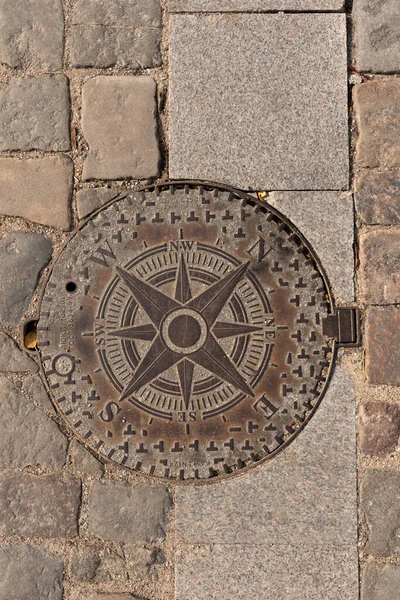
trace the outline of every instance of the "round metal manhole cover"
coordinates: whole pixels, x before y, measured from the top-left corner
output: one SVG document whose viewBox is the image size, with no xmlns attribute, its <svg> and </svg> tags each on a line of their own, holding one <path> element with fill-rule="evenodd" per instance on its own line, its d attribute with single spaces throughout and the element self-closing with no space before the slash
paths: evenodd
<svg viewBox="0 0 400 600">
<path fill-rule="evenodd" d="M 148 475 L 185 480 L 204 479 L 235 472 L 277 453 L 293 439 L 316 408 L 324 388 L 333 357 L 332 343 L 323 332 L 322 323 L 330 311 L 331 296 L 316 256 L 298 232 L 274 209 L 245 194 L 221 187 L 167 184 L 132 193 L 111 203 L 76 231 L 53 265 L 40 306 L 39 344 L 44 373 L 55 404 L 81 439 L 102 456 L 128 468 Z"/>
</svg>

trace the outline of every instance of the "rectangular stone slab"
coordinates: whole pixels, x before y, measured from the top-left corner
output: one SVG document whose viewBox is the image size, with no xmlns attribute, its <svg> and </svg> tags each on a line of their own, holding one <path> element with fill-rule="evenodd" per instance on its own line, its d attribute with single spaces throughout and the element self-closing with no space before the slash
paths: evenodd
<svg viewBox="0 0 400 600">
<path fill-rule="evenodd" d="M 176 598 L 182 600 L 276 600 L 358 600 L 358 556 L 356 547 L 350 547 L 338 550 L 334 548 L 314 550 L 303 546 L 289 546 L 251 545 L 240 544 L 234 545 L 219 544 L 211 546 L 199 546 L 183 545 L 178 548 L 177 563 Z"/>
<path fill-rule="evenodd" d="M 273 459 L 239 477 L 220 483 L 178 488 L 176 502 L 176 533 L 178 541 L 193 544 L 215 543 L 234 544 L 269 544 L 304 545 L 312 547 L 355 545 L 357 541 L 357 512 L 355 403 L 353 378 L 347 371 L 336 368 L 327 392 L 314 416 L 290 446 Z"/>
<path fill-rule="evenodd" d="M 334 190 L 347 189 L 349 184 L 347 86 L 346 18 L 344 14 L 178 14 L 170 16 L 170 177 L 174 179 L 197 179 L 217 181 L 248 190 Z"/>
<path fill-rule="evenodd" d="M 169 12 L 237 12 L 248 11 L 261 12 L 272 11 L 276 12 L 281 11 L 338 11 L 343 9 L 344 5 L 344 0 L 169 0 Z"/>
</svg>

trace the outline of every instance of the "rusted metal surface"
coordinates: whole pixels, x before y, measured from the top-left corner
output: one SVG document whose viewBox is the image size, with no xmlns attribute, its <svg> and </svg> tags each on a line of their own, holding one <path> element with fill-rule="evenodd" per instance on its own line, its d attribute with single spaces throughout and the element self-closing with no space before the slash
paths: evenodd
<svg viewBox="0 0 400 600">
<path fill-rule="evenodd" d="M 323 331 L 323 323 L 333 310 L 333 301 L 317 257 L 301 236 L 276 210 L 246 194 L 210 185 L 165 185 L 136 192 L 117 200 L 87 221 L 73 236 L 55 262 L 42 299 L 38 332 L 43 371 L 57 407 L 77 434 L 99 454 L 130 469 L 158 477 L 185 480 L 205 479 L 234 472 L 274 455 L 294 438 L 315 410 L 325 386 L 334 355 L 333 336 Z"/>
</svg>

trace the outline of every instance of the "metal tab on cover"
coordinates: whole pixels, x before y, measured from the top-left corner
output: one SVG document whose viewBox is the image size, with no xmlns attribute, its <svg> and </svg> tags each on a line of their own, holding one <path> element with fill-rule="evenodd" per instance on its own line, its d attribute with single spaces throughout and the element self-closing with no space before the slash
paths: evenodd
<svg viewBox="0 0 400 600">
<path fill-rule="evenodd" d="M 342 307 L 336 309 L 336 314 L 327 316 L 323 321 L 323 334 L 336 339 L 337 343 L 341 345 L 356 347 L 360 345 L 361 341 L 360 330 L 360 313 L 358 308 L 352 308 Z"/>
</svg>

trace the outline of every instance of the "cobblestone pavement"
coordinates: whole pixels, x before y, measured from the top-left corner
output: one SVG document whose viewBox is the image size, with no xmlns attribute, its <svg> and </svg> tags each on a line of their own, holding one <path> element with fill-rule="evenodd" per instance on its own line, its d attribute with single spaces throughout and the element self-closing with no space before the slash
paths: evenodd
<svg viewBox="0 0 400 600">
<path fill-rule="evenodd" d="M 400 586 L 400 14 L 397 0 L 168 0 L 127 0 L 0 0 L 0 600 L 314 600 L 396 600 Z M 288 449 L 273 460 L 233 479 L 200 486 L 160 483 L 104 462 L 79 443 L 51 401 L 40 376 L 34 324 L 49 264 L 82 220 L 109 201 L 138 187 L 170 179 L 197 179 L 220 182 L 260 195 L 293 221 L 309 240 L 325 266 L 337 303 L 361 308 L 363 347 L 341 350 L 329 389 L 313 420 Z"/>
</svg>

